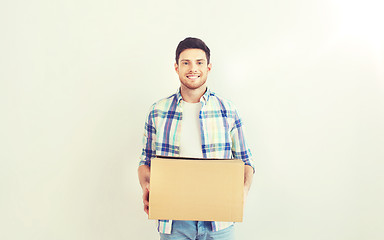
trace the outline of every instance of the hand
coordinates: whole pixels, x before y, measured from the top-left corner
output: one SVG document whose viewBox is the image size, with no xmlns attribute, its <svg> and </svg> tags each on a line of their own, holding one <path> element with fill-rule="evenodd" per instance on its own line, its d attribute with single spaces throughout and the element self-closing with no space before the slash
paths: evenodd
<svg viewBox="0 0 384 240">
<path fill-rule="evenodd" d="M 143 195 L 142 197 L 144 206 L 144 210 L 148 216 L 149 214 L 149 183 L 147 183 L 143 188 Z"/>
<path fill-rule="evenodd" d="M 251 186 L 252 181 L 254 172 L 253 167 L 249 165 L 245 165 L 244 170 L 244 197 L 243 202 L 245 207 L 245 205 L 246 199 Z"/>
<path fill-rule="evenodd" d="M 247 195 L 248 197 L 249 188 L 248 187 L 244 187 L 243 203 L 243 206 L 245 206 Z"/>
</svg>

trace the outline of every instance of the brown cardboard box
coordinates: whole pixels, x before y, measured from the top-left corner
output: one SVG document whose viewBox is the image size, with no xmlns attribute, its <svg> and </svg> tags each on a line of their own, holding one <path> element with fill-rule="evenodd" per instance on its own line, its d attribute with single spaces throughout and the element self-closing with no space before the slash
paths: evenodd
<svg viewBox="0 0 384 240">
<path fill-rule="evenodd" d="M 149 202 L 149 219 L 176 220 L 215 221 L 238 222 L 242 222 L 243 213 L 244 163 L 240 160 L 236 160 L 232 159 L 228 160 L 196 159 L 178 158 L 162 158 L 156 158 L 151 161 L 151 172 Z"/>
</svg>

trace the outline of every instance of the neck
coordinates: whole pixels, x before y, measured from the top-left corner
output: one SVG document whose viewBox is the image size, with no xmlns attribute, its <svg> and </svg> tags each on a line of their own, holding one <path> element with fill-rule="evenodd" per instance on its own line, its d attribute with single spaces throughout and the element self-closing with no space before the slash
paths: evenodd
<svg viewBox="0 0 384 240">
<path fill-rule="evenodd" d="M 201 88 L 193 89 L 189 89 L 182 85 L 181 84 L 180 91 L 181 95 L 184 101 L 188 102 L 189 103 L 196 103 L 200 102 L 201 97 L 203 96 L 207 89 L 206 85 L 205 84 L 200 87 Z"/>
</svg>

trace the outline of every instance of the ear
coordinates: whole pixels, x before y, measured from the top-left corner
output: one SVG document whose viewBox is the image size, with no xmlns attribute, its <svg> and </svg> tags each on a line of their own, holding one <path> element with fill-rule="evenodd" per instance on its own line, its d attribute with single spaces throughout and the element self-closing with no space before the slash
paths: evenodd
<svg viewBox="0 0 384 240">
<path fill-rule="evenodd" d="M 209 63 L 207 67 L 208 68 L 208 72 L 211 71 L 212 65 L 212 63 Z"/>
<path fill-rule="evenodd" d="M 176 73 L 179 73 L 178 64 L 176 63 L 175 62 L 174 66 Z"/>
</svg>

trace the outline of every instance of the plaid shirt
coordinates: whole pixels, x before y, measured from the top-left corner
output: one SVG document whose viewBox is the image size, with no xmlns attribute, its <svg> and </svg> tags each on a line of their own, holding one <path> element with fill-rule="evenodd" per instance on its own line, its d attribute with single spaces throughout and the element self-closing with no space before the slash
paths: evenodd
<svg viewBox="0 0 384 240">
<path fill-rule="evenodd" d="M 238 159 L 242 159 L 245 164 L 254 167 L 251 153 L 245 142 L 243 131 L 243 124 L 237 112 L 232 103 L 218 96 L 208 89 L 200 100 L 202 107 L 199 116 L 201 129 L 202 151 L 204 158 L 213 158 L 228 159 L 233 158 Z M 180 135 L 182 120 L 182 111 L 183 103 L 180 91 L 169 97 L 161 100 L 152 105 L 145 124 L 142 153 L 140 159 L 140 165 L 146 165 L 150 166 L 151 160 L 155 155 L 168 156 L 180 156 Z M 172 220 L 158 220 L 158 232 L 171 234 Z M 212 230 L 217 231 L 226 228 L 233 224 L 232 222 L 212 222 Z"/>
</svg>

